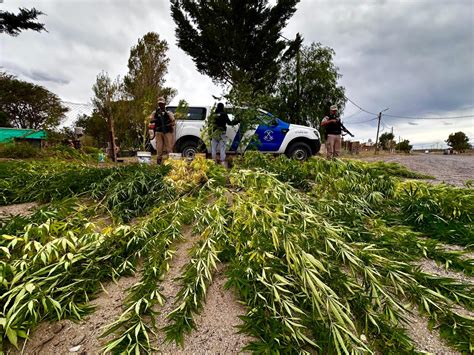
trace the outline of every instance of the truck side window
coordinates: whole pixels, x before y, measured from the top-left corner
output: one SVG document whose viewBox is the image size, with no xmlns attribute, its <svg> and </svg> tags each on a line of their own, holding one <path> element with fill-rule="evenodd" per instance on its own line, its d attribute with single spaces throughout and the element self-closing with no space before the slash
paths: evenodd
<svg viewBox="0 0 474 355">
<path fill-rule="evenodd" d="M 189 108 L 186 120 L 204 120 L 206 117 L 206 108 L 202 107 L 189 107 Z M 168 106 L 167 109 L 168 110 L 174 113 L 175 113 L 177 107 L 175 106 Z"/>
<path fill-rule="evenodd" d="M 205 108 L 195 107 L 190 107 L 189 109 L 188 116 L 187 120 L 204 120 L 206 116 L 206 110 Z"/>
</svg>

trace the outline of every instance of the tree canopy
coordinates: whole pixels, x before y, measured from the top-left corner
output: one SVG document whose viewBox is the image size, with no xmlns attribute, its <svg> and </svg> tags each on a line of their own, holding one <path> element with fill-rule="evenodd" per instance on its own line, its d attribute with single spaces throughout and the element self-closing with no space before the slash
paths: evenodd
<svg viewBox="0 0 474 355">
<path fill-rule="evenodd" d="M 154 104 L 159 96 L 165 97 L 169 102 L 176 94 L 175 90 L 164 86 L 165 82 L 165 76 L 168 71 L 169 58 L 167 57 L 168 45 L 165 40 L 161 40 L 158 34 L 153 32 L 149 32 L 139 39 L 137 44 L 131 48 L 128 63 L 128 72 L 124 79 L 124 91 L 133 99 L 138 101 L 151 100 Z"/>
<path fill-rule="evenodd" d="M 106 144 L 109 139 L 108 128 L 106 120 L 94 110 L 90 116 L 86 115 L 82 115 L 77 118 L 75 125 L 78 127 L 83 127 L 85 135 L 89 136 L 93 138 L 97 147 L 102 147 Z"/>
<path fill-rule="evenodd" d="M 404 140 L 396 144 L 395 148 L 397 151 L 401 151 L 407 153 L 409 153 L 413 147 L 413 146 L 408 143 L 410 143 L 409 140 Z"/>
<path fill-rule="evenodd" d="M 176 90 L 165 86 L 165 77 L 168 71 L 169 58 L 167 57 L 168 45 L 165 40 L 161 40 L 158 34 L 154 32 L 149 32 L 139 39 L 137 44 L 131 48 L 128 63 L 128 72 L 124 79 L 123 92 L 124 90 L 124 100 L 117 104 L 119 107 L 119 112 L 116 118 L 116 126 L 119 139 L 127 145 L 135 145 L 139 142 L 143 142 L 147 131 L 146 127 L 149 115 L 156 106 L 157 98 L 163 96 L 169 103 L 176 94 Z"/>
<path fill-rule="evenodd" d="M 69 110 L 61 102 L 58 96 L 41 86 L 19 80 L 15 76 L 4 73 L 0 73 L 0 86 L 3 90 L 0 90 L 0 111 L 2 111 L 4 119 L 13 127 L 35 129 L 49 129 L 58 126 L 65 117 L 65 113 Z"/>
<path fill-rule="evenodd" d="M 460 131 L 459 132 L 453 133 L 449 135 L 447 140 L 445 141 L 447 145 L 451 147 L 455 150 L 459 152 L 463 152 L 468 149 L 470 148 L 469 139 L 465 133 Z"/>
<path fill-rule="evenodd" d="M 312 43 L 311 45 L 302 47 L 300 58 L 293 58 L 284 64 L 280 73 L 272 101 L 268 108 L 283 119 L 293 123 L 317 125 L 328 112 L 330 106 L 336 104 L 342 112 L 345 105 L 344 87 L 338 85 L 337 81 L 341 76 L 338 72 L 338 68 L 334 65 L 333 60 L 335 53 L 333 49 L 323 46 L 319 43 Z"/>
<path fill-rule="evenodd" d="M 43 13 L 33 8 L 32 9 L 20 8 L 18 14 L 10 12 L 0 10 L 0 33 L 5 33 L 12 36 L 17 36 L 21 31 L 26 30 L 31 30 L 39 32 L 46 31 L 44 24 L 35 21 L 39 15 L 43 15 Z"/>
<path fill-rule="evenodd" d="M 384 150 L 390 150 L 394 144 L 393 138 L 394 140 L 394 134 L 389 132 L 384 132 L 386 133 L 381 134 L 379 138 L 379 146 Z"/>
<path fill-rule="evenodd" d="M 218 1 L 171 0 L 171 7 L 172 16 L 176 24 L 176 34 L 179 47 L 192 57 L 199 72 L 208 76 L 216 82 L 233 85 L 246 82 L 251 85 L 253 91 L 264 91 L 273 86 L 277 78 L 280 65 L 291 44 L 281 36 L 281 32 L 296 10 L 296 5 L 300 0 L 277 0 L 275 5 L 270 5 L 268 0 L 244 1 L 240 0 Z"/>
</svg>

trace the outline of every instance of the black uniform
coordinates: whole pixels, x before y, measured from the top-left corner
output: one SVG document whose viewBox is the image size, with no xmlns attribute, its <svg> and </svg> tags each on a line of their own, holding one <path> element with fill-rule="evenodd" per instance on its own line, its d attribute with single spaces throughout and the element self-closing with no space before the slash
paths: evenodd
<svg viewBox="0 0 474 355">
<path fill-rule="evenodd" d="M 173 131 L 173 123 L 171 118 L 168 112 L 167 111 L 163 112 L 162 113 L 160 109 L 157 109 L 154 114 L 153 118 L 150 122 L 155 124 L 154 129 L 155 132 L 164 133 L 172 133 Z"/>
<path fill-rule="evenodd" d="M 335 119 L 338 121 L 336 122 L 331 122 L 325 125 L 326 134 L 339 135 L 342 133 L 342 125 L 341 120 L 340 120 L 338 115 L 331 115 L 331 114 L 327 116 L 329 120 L 333 120 Z"/>
<path fill-rule="evenodd" d="M 231 122 L 226 112 L 220 112 L 215 114 L 216 115 L 215 119 L 213 123 L 213 127 L 214 131 L 226 132 L 226 129 L 227 125 L 233 125 L 236 123 Z"/>
</svg>

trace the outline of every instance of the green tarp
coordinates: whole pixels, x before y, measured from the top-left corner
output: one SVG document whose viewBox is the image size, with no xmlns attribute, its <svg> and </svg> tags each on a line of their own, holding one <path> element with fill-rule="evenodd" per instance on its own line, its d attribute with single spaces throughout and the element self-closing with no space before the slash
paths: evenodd
<svg viewBox="0 0 474 355">
<path fill-rule="evenodd" d="M 39 140 L 46 139 L 47 135 L 45 131 L 41 130 L 26 129 L 8 128 L 4 128 L 0 127 L 0 143 L 6 143 L 14 141 L 16 139 L 20 140 L 31 139 L 35 139 Z"/>
</svg>

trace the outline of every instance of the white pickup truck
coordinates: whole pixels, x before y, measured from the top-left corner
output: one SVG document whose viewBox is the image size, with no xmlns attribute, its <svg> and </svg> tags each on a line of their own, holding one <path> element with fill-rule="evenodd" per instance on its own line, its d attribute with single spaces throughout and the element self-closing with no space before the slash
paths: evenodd
<svg viewBox="0 0 474 355">
<path fill-rule="evenodd" d="M 234 126 L 228 126 L 226 132 L 228 144 L 226 149 L 230 152 L 249 149 L 251 147 L 239 147 L 242 141 L 246 142 L 251 141 L 252 136 L 255 136 L 259 142 L 251 146 L 253 150 L 258 150 L 265 153 L 285 154 L 289 157 L 299 160 L 305 160 L 309 157 L 318 153 L 320 149 L 321 143 L 320 135 L 318 130 L 306 126 L 291 124 L 285 122 L 277 118 L 270 113 L 263 110 L 259 110 L 258 125 L 245 132 L 241 132 L 238 124 Z M 203 142 L 201 131 L 205 123 L 205 120 L 210 116 L 211 108 L 203 106 L 202 107 L 194 106 L 189 108 L 187 118 L 183 120 L 177 120 L 176 125 L 176 133 L 174 151 L 182 154 L 187 158 L 193 158 L 197 152 L 210 152 L 210 142 Z M 168 106 L 167 110 L 175 112 L 177 106 Z M 154 139 L 150 142 L 156 150 L 156 143 Z M 150 125 L 148 129 L 153 130 L 153 125 Z M 234 118 L 229 114 L 230 120 Z"/>
</svg>

